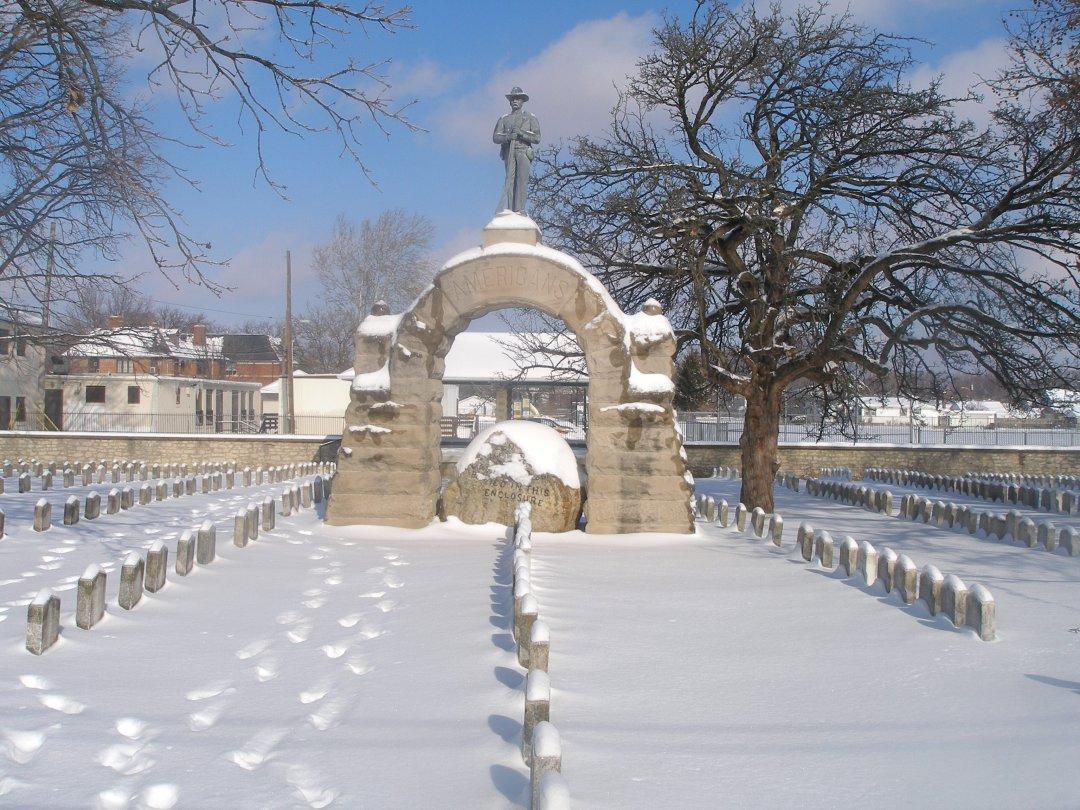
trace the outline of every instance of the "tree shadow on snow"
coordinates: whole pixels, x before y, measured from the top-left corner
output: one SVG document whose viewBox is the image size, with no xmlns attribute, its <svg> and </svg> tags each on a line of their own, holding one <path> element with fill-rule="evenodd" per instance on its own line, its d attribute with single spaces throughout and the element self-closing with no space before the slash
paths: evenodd
<svg viewBox="0 0 1080 810">
<path fill-rule="evenodd" d="M 1029 673 L 1024 676 L 1034 681 L 1047 685 L 1071 690 L 1080 696 L 1080 682 L 1061 679 Z"/>
</svg>

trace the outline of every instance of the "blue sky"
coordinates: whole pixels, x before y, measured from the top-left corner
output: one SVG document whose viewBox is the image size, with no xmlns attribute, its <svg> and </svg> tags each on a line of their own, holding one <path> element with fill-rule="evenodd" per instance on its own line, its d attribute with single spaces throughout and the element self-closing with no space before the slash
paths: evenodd
<svg viewBox="0 0 1080 810">
<path fill-rule="evenodd" d="M 284 250 L 293 250 L 297 308 L 317 294 L 309 268 L 311 246 L 325 239 L 339 212 L 359 220 L 396 206 L 420 213 L 434 221 L 439 259 L 479 242 L 479 231 L 491 215 L 501 187 L 502 167 L 490 138 L 491 125 L 507 104 L 501 95 L 518 83 L 533 96 L 528 107 L 539 117 L 546 144 L 579 132 L 600 132 L 619 85 L 649 45 L 650 31 L 665 10 L 684 15 L 693 3 L 616 2 L 612 0 L 528 2 L 460 2 L 417 0 L 412 18 L 416 29 L 389 36 L 378 33 L 352 41 L 357 59 L 393 59 L 388 69 L 398 100 L 416 99 L 409 116 L 427 131 L 392 130 L 389 140 L 372 126 L 364 139 L 366 160 L 379 186 L 374 187 L 328 136 L 272 136 L 266 144 L 275 178 L 287 187 L 286 200 L 254 177 L 255 159 L 250 140 L 235 129 L 236 110 L 226 98 L 211 115 L 219 133 L 236 145 L 178 153 L 177 160 L 202 184 L 198 193 L 177 184 L 172 196 L 196 235 L 211 242 L 216 254 L 232 261 L 216 278 L 234 289 L 218 298 L 186 285 L 177 290 L 150 273 L 144 286 L 156 300 L 219 311 L 214 317 L 226 322 L 243 320 L 242 315 L 277 317 L 282 311 Z M 978 75 L 989 75 L 1004 60 L 1002 18 L 1023 0 L 851 0 L 852 12 L 885 31 L 927 39 L 934 45 L 917 48 L 923 78 L 944 72 L 948 88 L 959 92 Z M 142 250 L 133 245 L 120 264 L 124 273 L 146 271 Z M 165 94 L 158 93 L 155 114 L 167 124 L 176 119 Z"/>
</svg>

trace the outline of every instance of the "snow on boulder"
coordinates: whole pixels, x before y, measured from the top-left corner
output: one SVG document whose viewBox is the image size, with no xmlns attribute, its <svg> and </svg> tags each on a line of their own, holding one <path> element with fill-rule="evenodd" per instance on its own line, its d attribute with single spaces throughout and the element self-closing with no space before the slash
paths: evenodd
<svg viewBox="0 0 1080 810">
<path fill-rule="evenodd" d="M 513 525 L 515 509 L 523 502 L 531 504 L 530 520 L 534 529 L 543 533 L 574 530 L 581 512 L 582 494 L 577 460 L 567 441 L 553 429 L 540 423 L 525 421 L 504 421 L 491 426 L 478 434 L 465 449 L 456 465 L 455 474 L 440 498 L 440 517 L 455 516 L 467 523 L 478 524 L 492 522 Z"/>
</svg>

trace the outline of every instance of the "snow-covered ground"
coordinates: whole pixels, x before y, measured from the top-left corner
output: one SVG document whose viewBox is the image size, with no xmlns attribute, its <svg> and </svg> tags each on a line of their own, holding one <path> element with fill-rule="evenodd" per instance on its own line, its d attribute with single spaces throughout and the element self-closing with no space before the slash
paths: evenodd
<svg viewBox="0 0 1080 810">
<path fill-rule="evenodd" d="M 379 527 L 327 528 L 313 509 L 284 519 L 245 549 L 231 546 L 233 512 L 282 490 L 283 483 L 187 496 L 43 533 L 30 531 L 31 506 L 41 493 L 13 494 L 7 482 L 7 534 L 0 545 L 0 805 L 17 807 L 514 807 L 526 802 L 527 772 L 518 753 L 524 680 L 509 637 L 508 547 L 502 527 L 439 523 L 418 531 Z M 696 536 L 533 535 L 532 585 L 551 633 L 552 720 L 562 733 L 565 776 L 577 807 L 851 806 L 897 802 L 954 807 L 1068 807 L 1080 804 L 1080 775 L 1072 765 L 1080 754 L 1080 632 L 1080 560 L 887 517 L 777 488 L 777 508 L 786 520 L 784 548 L 702 523 Z M 924 611 L 804 563 L 791 550 L 798 521 L 898 550 L 990 588 L 998 603 L 998 642 L 985 643 Z M 168 584 L 129 613 L 116 608 L 117 567 L 125 552 L 164 539 L 173 553 L 177 534 L 209 517 L 218 527 L 218 560 Z M 26 603 L 44 585 L 62 597 L 62 640 L 39 658 L 23 649 Z M 89 563 L 111 562 L 107 619 L 89 632 L 74 627 L 74 581 Z M 699 490 L 736 502 L 739 482 L 700 480 Z M 67 491 L 53 492 L 57 515 Z"/>
</svg>

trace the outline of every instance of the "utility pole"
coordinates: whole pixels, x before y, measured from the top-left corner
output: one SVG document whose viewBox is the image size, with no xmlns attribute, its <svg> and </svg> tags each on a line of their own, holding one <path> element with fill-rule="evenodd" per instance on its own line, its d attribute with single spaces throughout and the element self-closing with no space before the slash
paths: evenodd
<svg viewBox="0 0 1080 810">
<path fill-rule="evenodd" d="M 281 409 L 285 427 L 285 433 L 292 434 L 294 429 L 293 348 L 292 325 L 291 275 L 291 251 L 286 250 L 286 288 L 285 319 L 283 331 L 283 337 L 285 358 L 284 363 L 285 378 L 280 397 L 285 399 L 285 407 Z"/>
<path fill-rule="evenodd" d="M 54 273 L 55 244 L 56 236 L 56 224 L 54 220 L 50 225 L 49 253 L 48 251 L 43 307 L 42 310 L 42 325 L 48 329 L 50 320 L 52 278 Z"/>
</svg>

